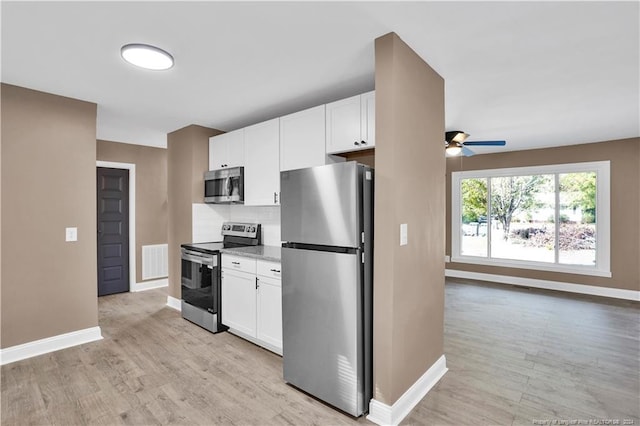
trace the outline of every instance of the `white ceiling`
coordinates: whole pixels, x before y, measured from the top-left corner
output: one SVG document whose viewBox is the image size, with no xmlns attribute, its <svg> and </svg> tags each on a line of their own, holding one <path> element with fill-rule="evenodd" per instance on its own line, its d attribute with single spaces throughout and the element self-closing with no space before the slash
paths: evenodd
<svg viewBox="0 0 640 426">
<path fill-rule="evenodd" d="M 477 153 L 527 149 L 640 136 L 640 62 L 640 2 L 147 2 L 2 2 L 2 82 L 98 103 L 97 138 L 166 147 L 166 134 L 192 123 L 228 131 L 374 88 L 374 39 L 393 30 L 446 80 L 446 129 L 470 132 L 472 139 L 507 139 L 507 148 L 473 148 Z M 151 43 L 172 53 L 177 64 L 166 72 L 140 70 L 120 59 L 120 46 L 134 42 Z"/>
</svg>

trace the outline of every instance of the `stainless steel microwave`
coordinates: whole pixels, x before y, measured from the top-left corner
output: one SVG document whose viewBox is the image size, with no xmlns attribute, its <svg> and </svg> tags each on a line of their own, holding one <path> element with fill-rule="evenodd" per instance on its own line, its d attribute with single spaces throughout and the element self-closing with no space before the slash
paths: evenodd
<svg viewBox="0 0 640 426">
<path fill-rule="evenodd" d="M 204 201 L 207 203 L 232 204 L 244 204 L 244 167 L 234 167 L 209 171 L 204 174 Z"/>
</svg>

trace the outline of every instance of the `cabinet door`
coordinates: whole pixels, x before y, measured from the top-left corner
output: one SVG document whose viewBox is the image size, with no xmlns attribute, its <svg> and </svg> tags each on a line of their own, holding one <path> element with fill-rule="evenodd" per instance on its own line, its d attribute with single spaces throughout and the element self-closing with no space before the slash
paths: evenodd
<svg viewBox="0 0 640 426">
<path fill-rule="evenodd" d="M 227 140 L 230 138 L 228 133 L 211 137 L 209 140 L 209 170 L 215 170 L 219 169 L 224 168 L 224 165 L 227 161 Z"/>
<path fill-rule="evenodd" d="M 258 303 L 257 314 L 258 318 L 257 325 L 257 338 L 273 346 L 281 352 L 282 350 L 282 297 L 281 284 L 280 280 L 262 277 L 258 277 Z"/>
<path fill-rule="evenodd" d="M 326 105 L 326 149 L 327 153 L 335 153 L 349 151 L 353 151 L 361 148 L 361 97 L 359 95 L 331 103 Z"/>
<path fill-rule="evenodd" d="M 222 309 L 221 316 L 223 324 L 228 326 L 233 330 L 237 331 L 252 337 L 256 337 L 256 275 L 224 269 L 223 268 L 222 289 Z"/>
<path fill-rule="evenodd" d="M 245 205 L 278 205 L 280 188 L 279 127 L 279 118 L 245 128 L 244 141 L 245 176 L 244 180 Z"/>
<path fill-rule="evenodd" d="M 227 140 L 227 154 L 226 167 L 233 167 L 244 166 L 244 133 L 245 129 L 239 129 L 226 134 L 230 136 Z"/>
<path fill-rule="evenodd" d="M 372 91 L 361 95 L 361 136 L 363 143 L 361 141 L 361 147 L 366 148 L 371 148 L 375 147 L 375 91 Z"/>
<path fill-rule="evenodd" d="M 209 139 L 209 170 L 215 170 L 229 167 L 244 166 L 244 129 L 239 129 L 223 134 L 214 136 Z"/>
<path fill-rule="evenodd" d="M 280 171 L 317 166 L 326 164 L 325 135 L 325 105 L 312 108 L 296 113 L 285 116 L 280 118 Z"/>
</svg>

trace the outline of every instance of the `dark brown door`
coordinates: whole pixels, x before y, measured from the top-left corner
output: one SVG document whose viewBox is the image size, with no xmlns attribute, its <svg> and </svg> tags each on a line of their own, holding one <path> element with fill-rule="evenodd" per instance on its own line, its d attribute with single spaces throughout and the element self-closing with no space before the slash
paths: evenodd
<svg viewBox="0 0 640 426">
<path fill-rule="evenodd" d="M 97 168 L 97 236 L 98 296 L 124 292 L 129 291 L 129 174 L 128 170 L 108 168 Z"/>
</svg>

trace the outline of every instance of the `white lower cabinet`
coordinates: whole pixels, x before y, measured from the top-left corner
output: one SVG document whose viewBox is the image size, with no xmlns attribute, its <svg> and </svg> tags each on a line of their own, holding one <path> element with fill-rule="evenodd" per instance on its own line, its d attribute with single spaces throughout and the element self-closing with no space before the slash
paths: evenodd
<svg viewBox="0 0 640 426">
<path fill-rule="evenodd" d="M 245 257 L 222 254 L 222 323 L 228 326 L 230 332 L 268 349 L 278 354 L 282 355 L 282 296 L 279 263 L 253 259 Z"/>
<path fill-rule="evenodd" d="M 252 336 L 256 336 L 256 327 L 257 309 L 255 301 L 256 297 L 256 278 L 255 274 L 225 269 L 223 269 L 222 290 L 222 322 L 233 330 Z"/>
<path fill-rule="evenodd" d="M 258 283 L 257 324 L 257 338 L 262 341 L 266 342 L 274 347 L 279 348 L 281 354 L 282 346 L 282 296 L 281 281 L 276 279 L 257 276 Z"/>
</svg>

